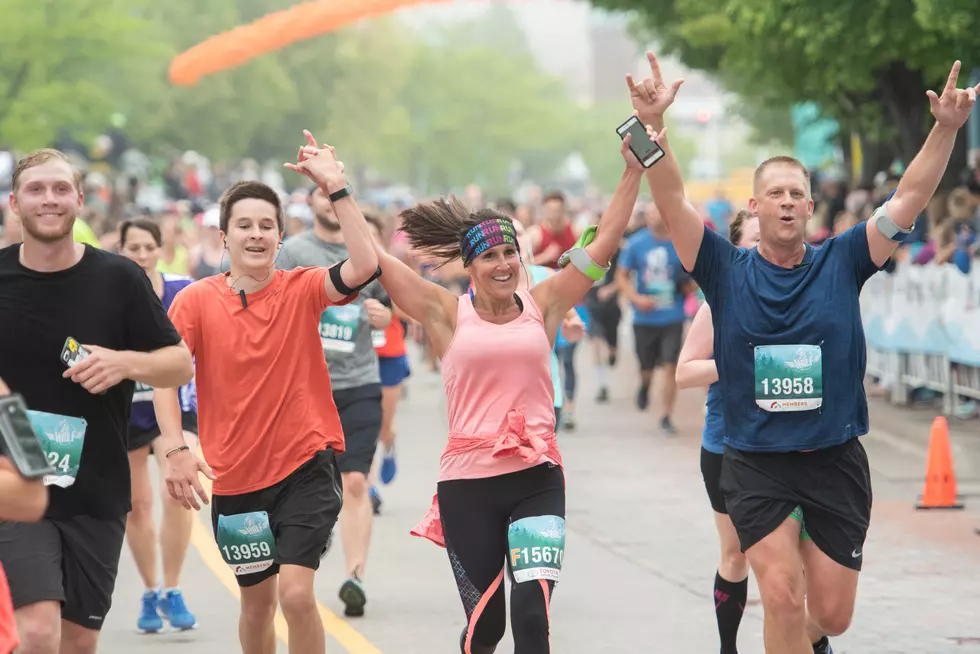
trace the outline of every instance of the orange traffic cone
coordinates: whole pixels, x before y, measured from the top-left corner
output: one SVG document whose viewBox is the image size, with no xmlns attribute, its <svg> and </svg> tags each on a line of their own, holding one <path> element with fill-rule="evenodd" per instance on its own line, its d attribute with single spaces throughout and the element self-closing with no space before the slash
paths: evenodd
<svg viewBox="0 0 980 654">
<path fill-rule="evenodd" d="M 935 418 L 931 428 L 926 475 L 923 493 L 916 505 L 916 509 L 963 509 L 963 504 L 958 502 L 957 489 L 948 430 L 948 424 L 945 417 L 940 416 Z"/>
</svg>

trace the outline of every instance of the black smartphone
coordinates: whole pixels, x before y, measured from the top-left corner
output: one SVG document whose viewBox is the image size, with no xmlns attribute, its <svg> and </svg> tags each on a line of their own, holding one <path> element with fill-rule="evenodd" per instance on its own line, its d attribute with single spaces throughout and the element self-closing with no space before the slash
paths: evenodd
<svg viewBox="0 0 980 654">
<path fill-rule="evenodd" d="M 644 126 L 636 116 L 632 116 L 617 128 L 617 132 L 622 140 L 628 133 L 631 137 L 630 149 L 645 168 L 649 168 L 665 156 L 664 150 L 655 142 L 650 139 Z"/>
<path fill-rule="evenodd" d="M 89 356 L 89 352 L 75 339 L 69 336 L 66 341 L 61 352 L 61 360 L 63 364 L 70 368 L 79 363 Z"/>
<path fill-rule="evenodd" d="M 18 393 L 0 398 L 0 433 L 4 452 L 13 462 L 22 476 L 29 479 L 36 479 L 55 473 L 55 469 L 43 449 L 30 421 L 23 398 Z"/>
</svg>

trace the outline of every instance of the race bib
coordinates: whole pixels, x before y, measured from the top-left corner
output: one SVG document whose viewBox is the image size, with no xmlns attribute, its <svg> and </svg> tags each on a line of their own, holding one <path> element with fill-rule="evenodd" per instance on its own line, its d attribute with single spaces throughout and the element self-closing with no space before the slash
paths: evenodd
<svg viewBox="0 0 980 654">
<path fill-rule="evenodd" d="M 348 304 L 343 306 L 330 306 L 321 314 L 320 325 L 320 332 L 322 348 L 325 352 L 331 351 L 333 352 L 350 353 L 354 352 L 357 332 L 361 315 L 361 309 L 359 305 Z"/>
<path fill-rule="evenodd" d="M 80 466 L 87 424 L 84 419 L 37 411 L 27 410 L 32 426 L 49 461 L 56 469 L 55 474 L 47 475 L 42 479 L 44 484 L 67 488 L 74 484 Z"/>
<path fill-rule="evenodd" d="M 136 382 L 134 390 L 133 401 L 134 403 L 141 402 L 152 402 L 153 398 L 153 388 L 141 382 Z"/>
<path fill-rule="evenodd" d="M 273 566 L 275 555 L 275 540 L 271 529 L 267 512 L 262 511 L 227 516 L 219 515 L 217 533 L 217 543 L 222 557 L 236 575 L 248 575 L 265 570 Z"/>
<path fill-rule="evenodd" d="M 565 539 L 565 522 L 563 518 L 555 516 L 535 516 L 517 520 L 509 525 L 508 538 L 511 567 L 515 582 L 519 583 L 539 579 L 558 581 L 563 562 Z"/>
<path fill-rule="evenodd" d="M 808 345 L 770 345 L 755 347 L 755 392 L 756 402 L 759 407 L 770 412 L 806 411 L 820 408 L 822 404 L 822 352 L 820 346 Z"/>
<path fill-rule="evenodd" d="M 372 336 L 372 346 L 375 348 L 380 348 L 386 346 L 386 334 L 384 330 L 372 330 L 371 334 Z"/>
</svg>

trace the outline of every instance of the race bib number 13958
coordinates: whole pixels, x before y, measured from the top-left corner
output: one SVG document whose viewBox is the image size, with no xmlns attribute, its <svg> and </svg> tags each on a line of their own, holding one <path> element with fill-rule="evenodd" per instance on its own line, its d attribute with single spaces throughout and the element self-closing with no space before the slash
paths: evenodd
<svg viewBox="0 0 980 654">
<path fill-rule="evenodd" d="M 755 347 L 755 395 L 757 406 L 769 412 L 805 411 L 820 408 L 822 404 L 823 387 L 822 382 L 822 352 L 820 346 L 808 345 L 771 345 Z"/>
</svg>

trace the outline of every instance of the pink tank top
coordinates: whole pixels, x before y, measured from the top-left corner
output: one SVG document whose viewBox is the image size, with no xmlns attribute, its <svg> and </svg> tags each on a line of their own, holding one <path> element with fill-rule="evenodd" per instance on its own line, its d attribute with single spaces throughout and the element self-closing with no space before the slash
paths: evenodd
<svg viewBox="0 0 980 654">
<path fill-rule="evenodd" d="M 542 314 L 529 292 L 518 291 L 518 296 L 523 304 L 521 316 L 501 326 L 479 318 L 468 293 L 459 297 L 454 337 L 442 360 L 442 373 L 447 397 L 450 437 L 485 437 L 500 434 L 506 427 L 508 411 L 517 410 L 524 414 L 527 434 L 554 435 L 555 422 L 553 386 L 551 375 L 551 346 L 548 340 Z M 493 458 L 491 448 L 483 448 L 442 458 L 439 481 L 482 478 L 507 474 L 552 461 L 544 456 L 530 464 L 520 457 Z"/>
</svg>

